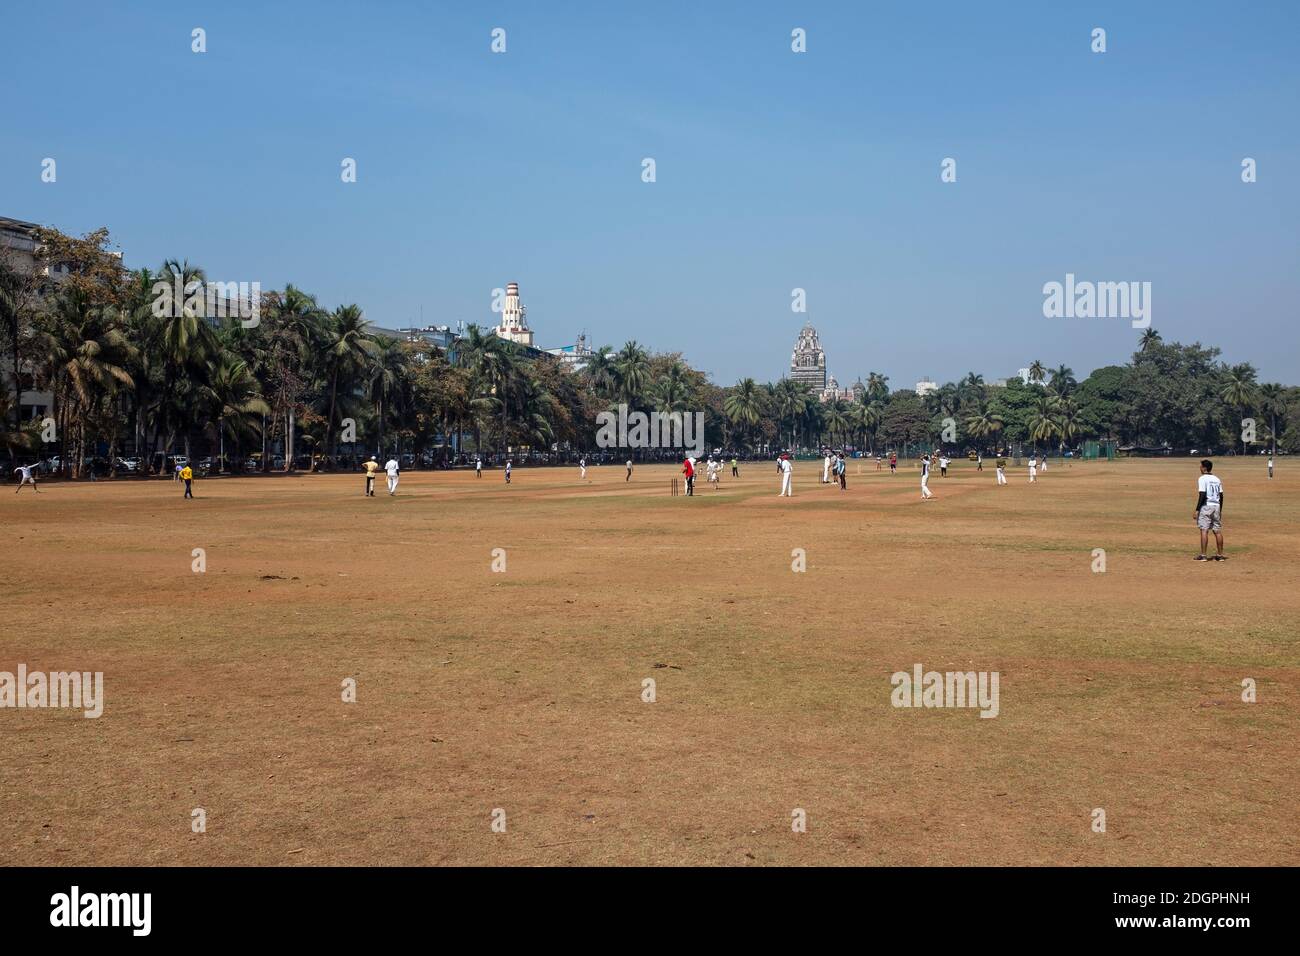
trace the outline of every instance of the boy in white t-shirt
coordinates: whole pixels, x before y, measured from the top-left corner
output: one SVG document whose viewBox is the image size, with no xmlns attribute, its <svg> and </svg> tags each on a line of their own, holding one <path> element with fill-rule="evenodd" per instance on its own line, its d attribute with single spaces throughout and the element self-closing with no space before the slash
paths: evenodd
<svg viewBox="0 0 1300 956">
<path fill-rule="evenodd" d="M 1223 550 L 1223 537 L 1221 527 L 1221 517 L 1224 497 L 1222 483 L 1220 479 L 1212 474 L 1213 461 L 1206 459 L 1200 462 L 1201 473 L 1198 479 L 1198 499 L 1194 514 L 1200 533 L 1200 552 L 1195 559 L 1199 561 L 1212 560 L 1219 561 L 1226 560 Z M 1212 531 L 1216 541 L 1216 555 L 1211 559 L 1207 557 L 1208 537 Z"/>
<path fill-rule="evenodd" d="M 394 497 L 399 478 L 399 462 L 394 458 L 390 458 L 386 463 L 384 467 L 387 475 L 387 486 L 389 495 Z"/>
</svg>

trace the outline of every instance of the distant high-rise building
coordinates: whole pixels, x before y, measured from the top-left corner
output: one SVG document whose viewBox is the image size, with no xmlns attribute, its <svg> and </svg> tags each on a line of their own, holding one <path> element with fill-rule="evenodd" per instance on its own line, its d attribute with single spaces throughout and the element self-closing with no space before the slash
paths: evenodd
<svg viewBox="0 0 1300 956">
<path fill-rule="evenodd" d="M 825 353 L 821 347 L 817 330 L 808 322 L 799 333 L 791 359 L 790 377 L 793 381 L 809 385 L 814 391 L 819 393 L 827 388 L 827 377 Z"/>
<path fill-rule="evenodd" d="M 502 310 L 501 324 L 493 330 L 498 337 L 529 347 L 533 347 L 533 332 L 528 328 L 526 318 L 526 308 L 520 300 L 518 283 L 512 282 L 507 284 L 505 300 Z"/>
<path fill-rule="evenodd" d="M 938 389 L 938 385 L 928 378 L 924 378 L 917 382 L 915 387 L 915 391 L 919 398 L 936 391 Z"/>
</svg>

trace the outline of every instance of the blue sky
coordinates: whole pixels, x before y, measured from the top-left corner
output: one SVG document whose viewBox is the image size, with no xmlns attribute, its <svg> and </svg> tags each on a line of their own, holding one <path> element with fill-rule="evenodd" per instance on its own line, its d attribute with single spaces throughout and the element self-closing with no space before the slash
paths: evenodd
<svg viewBox="0 0 1300 956">
<path fill-rule="evenodd" d="M 1123 319 L 1044 319 L 1042 285 L 1072 272 L 1081 279 L 1152 282 L 1153 324 L 1166 338 L 1220 345 L 1228 361 L 1254 361 L 1264 379 L 1300 385 L 1300 133 L 1300 3 L 575 3 L 8 2 L 0 15 L 0 58 L 9 81 L 0 131 L 0 214 L 79 232 L 108 225 L 132 267 L 183 256 L 219 280 L 299 284 L 329 306 L 356 301 L 378 325 L 472 321 L 492 325 L 491 290 L 517 280 L 540 346 L 567 344 L 584 328 L 597 345 L 635 339 L 657 350 L 679 350 L 722 383 L 780 377 L 805 317 L 819 328 L 831 371 L 845 384 L 873 369 L 908 387 L 924 374 L 941 382 L 974 370 L 998 379 L 1036 359 L 1087 371 L 1127 359 L 1139 334 Z M 807 316 L 790 311 L 792 288 L 807 290 Z M 358 182 L 340 182 L 342 158 L 358 160 Z M 1107 29 L 1107 53 L 1090 52 L 1092 28 Z M 42 158 L 57 159 L 57 183 L 40 182 Z M 208 53 L 191 53 L 192 28 L 207 30 Z M 792 28 L 806 29 L 808 53 L 790 52 Z M 943 158 L 957 159 L 957 183 L 939 181 Z M 1257 160 L 1258 183 L 1241 183 L 1240 162 Z M 490 52 L 492 28 L 506 29 L 507 53 Z M 656 159 L 657 182 L 641 182 L 642 158 Z"/>
</svg>

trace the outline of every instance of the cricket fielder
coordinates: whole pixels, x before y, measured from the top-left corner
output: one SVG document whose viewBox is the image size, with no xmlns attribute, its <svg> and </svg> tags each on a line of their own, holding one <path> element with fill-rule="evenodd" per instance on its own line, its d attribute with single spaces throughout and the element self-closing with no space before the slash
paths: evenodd
<svg viewBox="0 0 1300 956">
<path fill-rule="evenodd" d="M 33 491 L 39 494 L 36 479 L 32 472 L 33 466 L 19 466 L 14 469 L 14 473 L 19 474 L 20 478 L 15 494 L 19 492 L 24 484 L 31 484 Z"/>
<path fill-rule="evenodd" d="M 384 466 L 387 476 L 387 485 L 389 496 L 394 496 L 398 485 L 400 469 L 399 464 L 395 458 L 390 458 Z"/>
</svg>

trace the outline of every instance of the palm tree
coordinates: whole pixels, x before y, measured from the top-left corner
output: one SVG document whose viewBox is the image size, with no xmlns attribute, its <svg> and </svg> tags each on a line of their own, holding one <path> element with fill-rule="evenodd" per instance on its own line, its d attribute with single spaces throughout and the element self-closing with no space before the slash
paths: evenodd
<svg viewBox="0 0 1300 956">
<path fill-rule="evenodd" d="M 760 421 L 763 408 L 761 391 L 753 378 L 745 378 L 738 382 L 725 398 L 723 404 L 724 412 L 733 426 L 739 427 L 743 435 L 748 438 L 752 430 Z"/>
<path fill-rule="evenodd" d="M 1047 372 L 1045 366 L 1041 360 L 1035 360 L 1028 368 L 1029 381 L 1033 384 L 1041 384 L 1046 376 Z"/>
<path fill-rule="evenodd" d="M 1161 343 L 1162 338 L 1159 332 L 1153 328 L 1150 327 L 1144 330 L 1140 339 L 1139 348 L 1139 352 L 1147 352 L 1148 350 Z"/>
<path fill-rule="evenodd" d="M 1049 439 L 1058 432 L 1058 426 L 1055 415 L 1059 406 L 1059 398 L 1052 395 L 1041 396 L 1037 401 L 1028 424 L 1029 434 L 1034 443 L 1034 452 L 1036 456 L 1038 442 Z"/>
<path fill-rule="evenodd" d="M 882 401 L 888 397 L 889 392 L 887 383 L 889 378 L 877 372 L 870 372 L 867 378 L 866 387 L 866 394 L 867 398 L 873 401 Z"/>
<path fill-rule="evenodd" d="M 393 402 L 399 395 L 404 371 L 407 365 L 407 354 L 401 341 L 378 335 L 375 339 L 375 347 L 367 373 L 367 386 L 369 395 L 375 410 L 377 430 L 376 445 L 376 455 L 382 456 L 384 429 L 387 417 Z"/>
<path fill-rule="evenodd" d="M 587 361 L 583 371 L 585 377 L 597 397 L 608 400 L 613 396 L 618 377 L 611 346 L 605 345 L 596 350 Z"/>
<path fill-rule="evenodd" d="M 1253 403 L 1257 397 L 1256 373 L 1251 365 L 1244 363 L 1232 367 L 1225 372 L 1223 383 L 1220 393 L 1221 399 L 1240 414 L 1244 413 Z M 1243 433 L 1241 441 L 1242 452 L 1245 453 L 1245 439 Z"/>
<path fill-rule="evenodd" d="M 235 442 L 236 460 L 239 460 L 240 437 L 254 433 L 255 428 L 271 411 L 270 406 L 260 397 L 259 386 L 246 361 L 230 353 L 223 353 L 215 363 L 208 388 L 214 401 L 218 435 L 221 443 L 219 471 L 225 472 L 224 438 L 228 433 Z"/>
<path fill-rule="evenodd" d="M 55 300 L 46 328 L 38 335 L 38 354 L 43 356 L 45 377 L 54 392 L 62 421 L 60 440 L 71 430 L 76 437 L 76 462 L 73 476 L 79 479 L 84 464 L 87 418 L 103 397 L 111 395 L 121 386 L 132 388 L 133 379 L 123 366 L 130 361 L 134 347 L 122 332 L 120 317 L 113 309 L 93 305 L 81 289 L 71 286 Z"/>
<path fill-rule="evenodd" d="M 271 387 L 265 394 L 273 408 L 274 432 L 278 433 L 282 421 L 284 432 L 284 470 L 288 472 L 294 469 L 295 450 L 296 413 L 303 395 L 310 384 L 311 360 L 317 353 L 325 314 L 313 296 L 288 283 L 282 292 L 269 292 L 265 297 L 263 328 L 268 338 L 264 374 Z M 263 458 L 263 470 L 269 466 L 269 460 Z"/>
<path fill-rule="evenodd" d="M 330 383 L 330 400 L 325 433 L 325 452 L 332 458 L 337 458 L 337 445 L 335 429 L 335 419 L 340 381 L 349 386 L 370 365 L 377 349 L 373 336 L 360 308 L 354 304 L 336 308 L 330 318 L 322 348 L 323 367 Z"/>
<path fill-rule="evenodd" d="M 1052 389 L 1062 398 L 1069 395 L 1077 383 L 1074 377 L 1073 370 L 1063 364 L 1050 372 Z"/>
<path fill-rule="evenodd" d="M 969 434 L 978 439 L 982 439 L 986 449 L 990 437 L 994 438 L 996 443 L 996 438 L 1003 428 L 1004 420 L 1002 416 L 992 412 L 986 401 L 981 400 L 966 420 L 965 424 Z"/>
<path fill-rule="evenodd" d="M 1061 440 L 1058 451 L 1063 453 L 1066 446 L 1078 435 L 1080 430 L 1078 425 L 1079 407 L 1076 401 L 1068 397 L 1061 400 L 1059 404 L 1057 419 L 1057 432 Z"/>
<path fill-rule="evenodd" d="M 689 404 L 690 386 L 685 366 L 679 361 L 674 361 L 651 390 L 651 397 L 657 410 L 661 412 L 681 412 L 686 410 Z"/>
<path fill-rule="evenodd" d="M 874 453 L 875 435 L 883 417 L 884 405 L 881 400 L 868 400 L 869 391 L 864 396 L 864 401 L 859 403 L 851 412 L 855 427 L 865 433 L 871 435 L 870 450 Z"/>
<path fill-rule="evenodd" d="M 1276 419 L 1279 412 L 1285 413 L 1286 407 L 1285 393 L 1283 388 L 1280 384 L 1268 383 L 1258 387 L 1258 397 L 1261 412 L 1269 416 L 1270 422 L 1270 436 L 1272 453 L 1276 456 L 1277 440 L 1277 430 Z"/>
<path fill-rule="evenodd" d="M 626 343 L 615 357 L 614 363 L 618 379 L 618 392 L 620 399 L 630 407 L 639 404 L 647 384 L 650 372 L 647 352 L 634 340 Z"/>
</svg>

